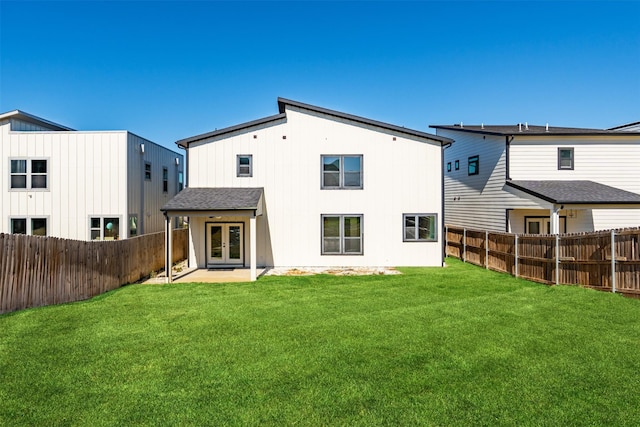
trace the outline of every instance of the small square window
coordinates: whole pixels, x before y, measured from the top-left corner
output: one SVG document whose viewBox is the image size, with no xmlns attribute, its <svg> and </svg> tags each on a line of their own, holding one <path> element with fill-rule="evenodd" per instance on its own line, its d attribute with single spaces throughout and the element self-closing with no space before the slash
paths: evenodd
<svg viewBox="0 0 640 427">
<path fill-rule="evenodd" d="M 456 171 L 459 170 L 460 164 L 459 160 L 455 160 L 455 169 Z"/>
<path fill-rule="evenodd" d="M 574 170 L 574 149 L 571 147 L 559 147 L 558 150 L 558 170 Z"/>
<path fill-rule="evenodd" d="M 32 218 L 31 221 L 31 235 L 46 236 L 47 234 L 47 222 L 46 218 Z"/>
<path fill-rule="evenodd" d="M 252 155 L 237 155 L 237 177 L 252 177 Z"/>
<path fill-rule="evenodd" d="M 451 162 L 448 162 L 447 165 L 447 172 L 451 172 L 452 168 L 452 166 Z"/>
<path fill-rule="evenodd" d="M 468 158 L 468 175 L 475 175 L 479 174 L 479 156 L 477 155 Z"/>
<path fill-rule="evenodd" d="M 11 219 L 11 233 L 16 234 L 26 234 L 27 230 L 26 231 L 27 221 L 25 218 L 19 218 L 17 219 Z"/>
</svg>

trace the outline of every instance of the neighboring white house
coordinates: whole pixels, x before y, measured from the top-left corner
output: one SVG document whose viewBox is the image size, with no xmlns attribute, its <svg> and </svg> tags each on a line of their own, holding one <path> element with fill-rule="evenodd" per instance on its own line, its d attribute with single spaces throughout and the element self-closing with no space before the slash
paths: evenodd
<svg viewBox="0 0 640 427">
<path fill-rule="evenodd" d="M 525 124 L 505 126 L 470 126 L 463 124 L 450 126 L 433 125 L 438 135 L 453 138 L 456 144 L 445 150 L 445 224 L 497 231 L 538 234 L 545 233 L 581 232 L 615 228 L 640 226 L 640 131 L 622 131 L 534 126 Z"/>
<path fill-rule="evenodd" d="M 278 98 L 279 114 L 250 122 L 181 140 L 176 143 L 187 151 L 188 186 L 162 209 L 169 217 L 190 216 L 189 266 L 200 268 L 228 266 L 251 266 L 253 279 L 256 266 L 296 267 L 327 266 L 441 266 L 443 261 L 442 235 L 442 146 L 451 142 L 446 138 L 310 105 Z"/>
<path fill-rule="evenodd" d="M 608 130 L 619 131 L 625 131 L 625 132 L 629 131 L 636 132 L 640 132 L 640 120 L 639 122 L 635 122 L 622 125 L 611 128 Z"/>
<path fill-rule="evenodd" d="M 119 239 L 163 230 L 165 223 L 160 208 L 182 188 L 183 162 L 182 155 L 126 131 L 77 131 L 15 109 L 0 115 L 0 149 L 2 169 L 0 184 L 2 191 L 2 203 L 0 207 L 0 232 L 53 236 L 78 240 Z"/>
</svg>

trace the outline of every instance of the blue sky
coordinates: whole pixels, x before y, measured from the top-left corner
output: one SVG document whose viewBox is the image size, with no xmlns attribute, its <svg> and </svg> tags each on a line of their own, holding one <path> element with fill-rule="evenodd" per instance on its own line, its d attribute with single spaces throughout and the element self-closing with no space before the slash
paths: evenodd
<svg viewBox="0 0 640 427">
<path fill-rule="evenodd" d="M 544 1 L 300 2 L 118 1 L 106 2 L 0 1 L 0 112 L 19 109 L 79 130 L 125 129 L 174 149 L 176 140 L 277 113 L 277 96 L 424 131 L 432 124 L 506 124 L 522 122 L 560 126 L 605 128 L 640 120 L 640 1 Z"/>
</svg>

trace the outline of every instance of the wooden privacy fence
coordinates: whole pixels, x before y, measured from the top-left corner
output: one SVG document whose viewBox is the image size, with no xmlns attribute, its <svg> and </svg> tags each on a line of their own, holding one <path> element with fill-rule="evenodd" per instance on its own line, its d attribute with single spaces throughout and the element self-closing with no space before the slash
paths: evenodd
<svg viewBox="0 0 640 427">
<path fill-rule="evenodd" d="M 165 233 L 160 232 L 118 241 L 79 241 L 56 238 L 8 234 L 0 234 L 0 314 L 26 308 L 83 300 L 117 288 L 123 285 L 135 282 L 164 267 L 165 255 Z M 187 255 L 187 229 L 173 230 L 173 240 L 172 261 L 184 260 Z"/>
<path fill-rule="evenodd" d="M 640 228 L 574 234 L 552 235 L 522 235 L 484 231 L 450 226 L 446 226 L 446 255 L 489 269 L 508 273 L 514 276 L 546 284 L 573 284 L 608 291 L 640 296 Z"/>
</svg>

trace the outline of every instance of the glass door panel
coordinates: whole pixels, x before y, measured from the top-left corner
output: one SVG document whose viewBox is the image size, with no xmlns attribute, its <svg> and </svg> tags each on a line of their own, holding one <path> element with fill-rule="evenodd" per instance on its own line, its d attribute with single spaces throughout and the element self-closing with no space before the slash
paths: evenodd
<svg viewBox="0 0 640 427">
<path fill-rule="evenodd" d="M 210 252 L 209 257 L 216 260 L 223 260 L 223 253 L 222 230 L 222 226 L 210 226 L 210 241 L 209 248 Z"/>
<path fill-rule="evenodd" d="M 233 225 L 228 227 L 228 259 L 236 261 L 241 259 L 241 227 L 238 225 Z"/>
</svg>

